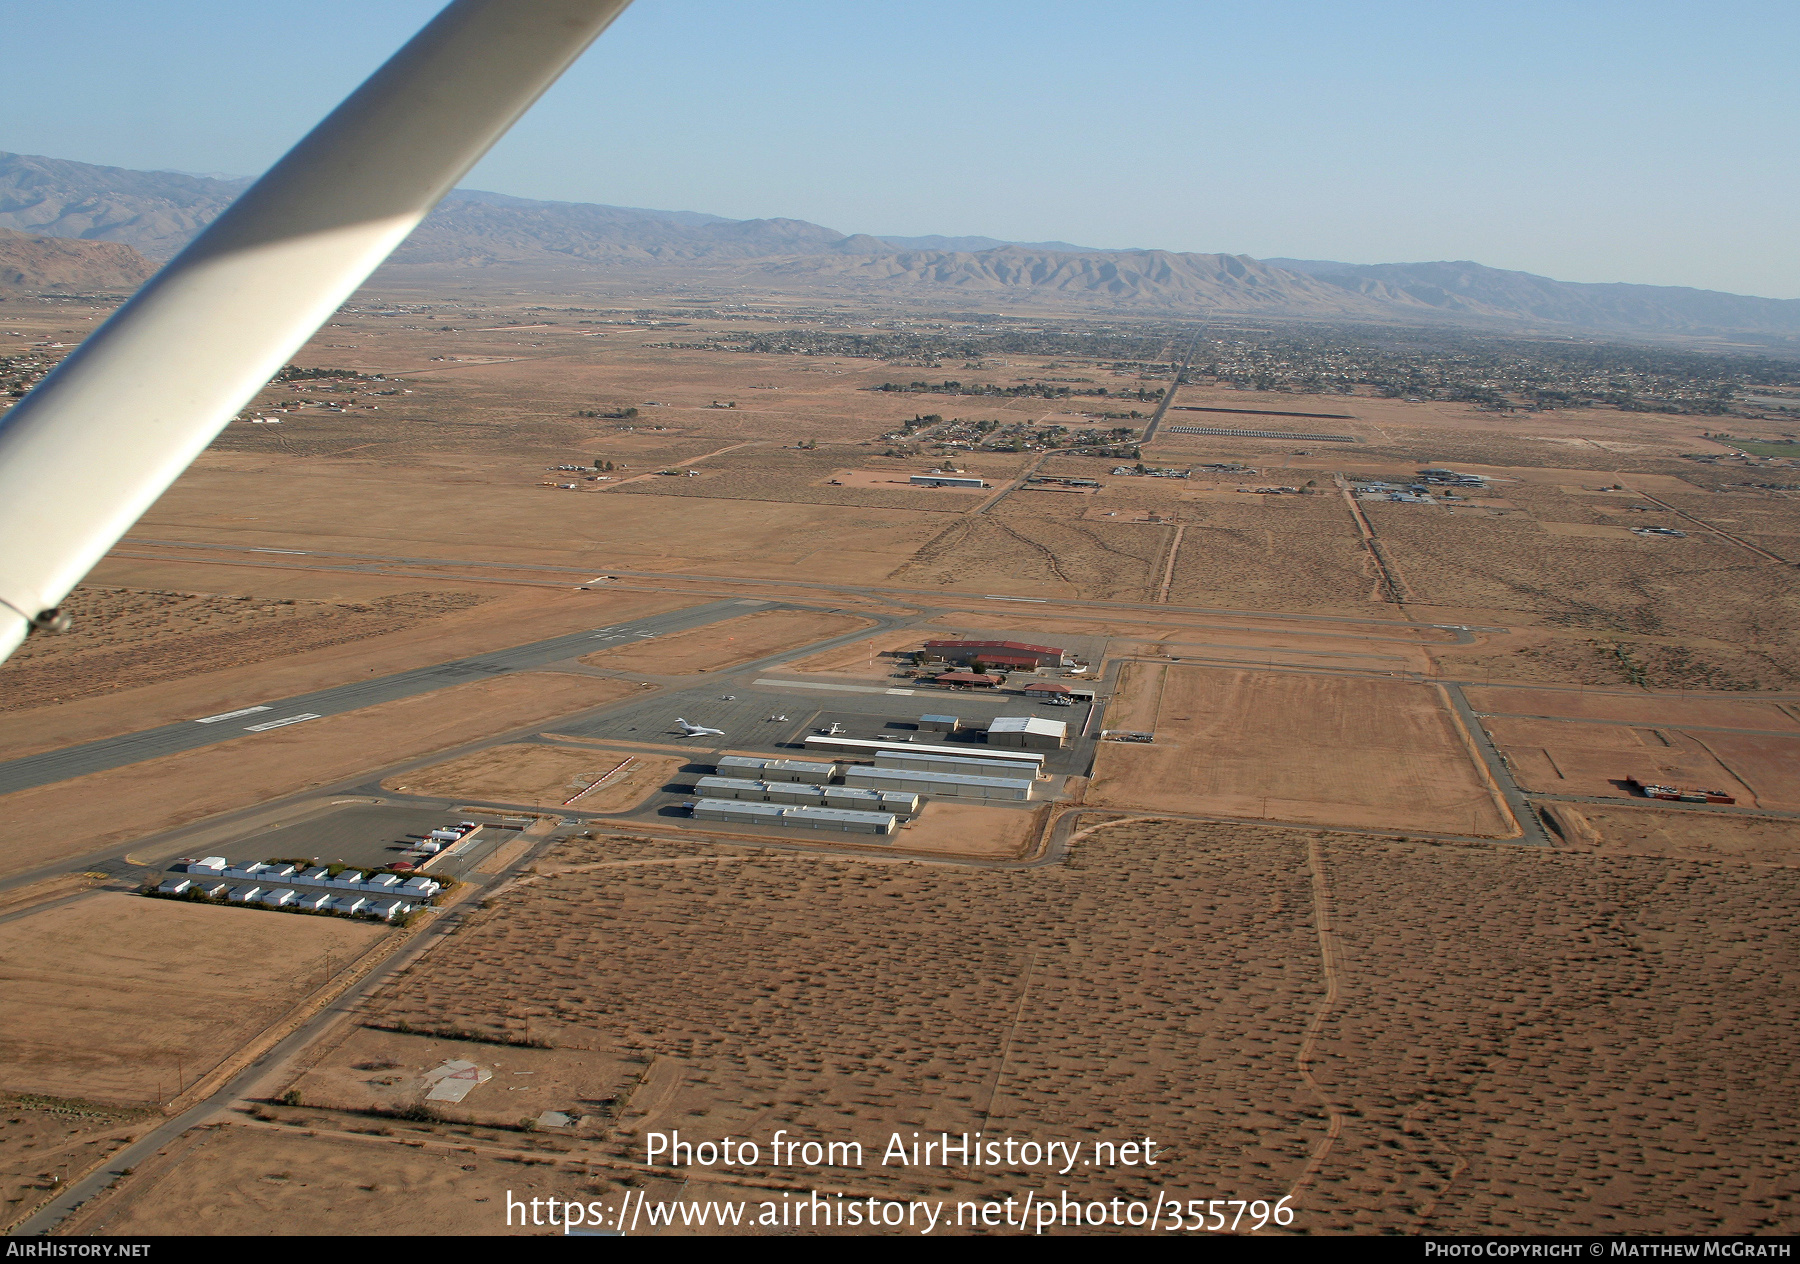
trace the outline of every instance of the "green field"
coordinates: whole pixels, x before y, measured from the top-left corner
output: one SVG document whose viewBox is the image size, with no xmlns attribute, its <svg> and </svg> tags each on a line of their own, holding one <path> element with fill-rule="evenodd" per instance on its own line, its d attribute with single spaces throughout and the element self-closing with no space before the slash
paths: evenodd
<svg viewBox="0 0 1800 1264">
<path fill-rule="evenodd" d="M 1737 438 L 1725 439 L 1721 438 L 1716 441 L 1755 455 L 1775 457 L 1800 457 L 1800 441 L 1789 439 L 1743 439 Z"/>
</svg>

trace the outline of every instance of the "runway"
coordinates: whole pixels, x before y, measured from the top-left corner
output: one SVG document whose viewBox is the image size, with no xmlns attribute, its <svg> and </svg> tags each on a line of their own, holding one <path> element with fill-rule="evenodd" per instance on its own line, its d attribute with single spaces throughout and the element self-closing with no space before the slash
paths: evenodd
<svg viewBox="0 0 1800 1264">
<path fill-rule="evenodd" d="M 776 603 L 730 599 L 571 634 L 285 698 L 245 698 L 239 707 L 185 721 L 0 763 L 0 795 L 227 741 L 438 690 L 465 681 L 531 669 L 582 655 L 629 638 L 644 639 L 683 631 L 744 614 L 750 608 L 769 608 Z"/>
</svg>

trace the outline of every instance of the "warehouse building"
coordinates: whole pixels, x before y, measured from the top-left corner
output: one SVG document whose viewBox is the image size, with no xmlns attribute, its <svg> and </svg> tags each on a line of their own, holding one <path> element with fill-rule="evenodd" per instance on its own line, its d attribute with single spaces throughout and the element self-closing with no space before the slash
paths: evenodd
<svg viewBox="0 0 1800 1264">
<path fill-rule="evenodd" d="M 951 715 L 924 715 L 919 718 L 917 727 L 922 731 L 954 733 L 960 730 L 961 722 L 959 717 Z"/>
<path fill-rule="evenodd" d="M 795 806 L 734 800 L 701 799 L 691 806 L 695 819 L 740 824 L 771 825 L 805 829 L 837 831 L 871 835 L 892 835 L 899 825 L 894 814 L 821 807 Z"/>
<path fill-rule="evenodd" d="M 919 797 L 913 793 L 862 790 L 839 787 L 706 776 L 697 779 L 695 791 L 698 798 L 762 802 L 800 806 L 824 806 L 912 815 L 920 810 Z"/>
<path fill-rule="evenodd" d="M 908 791 L 895 791 L 835 786 L 824 789 L 824 805 L 842 809 L 887 812 L 900 816 L 915 816 L 922 809 L 922 802 L 918 794 Z"/>
<path fill-rule="evenodd" d="M 921 657 L 927 660 L 936 659 L 963 665 L 977 664 L 1027 668 L 1067 666 L 1067 656 L 1059 648 L 1027 643 L 991 640 L 927 640 L 922 647 Z"/>
<path fill-rule="evenodd" d="M 846 784 L 858 788 L 901 791 L 956 798 L 1019 801 L 1031 800 L 1036 784 L 1034 780 L 921 771 L 906 768 L 855 766 L 846 769 Z"/>
<path fill-rule="evenodd" d="M 836 780 L 837 771 L 835 763 L 826 763 L 738 756 L 722 756 L 715 765 L 718 775 L 767 781 L 797 782 L 824 785 Z"/>
<path fill-rule="evenodd" d="M 991 746 L 1043 749 L 1059 749 L 1065 746 L 1068 726 L 1064 722 L 1032 717 L 999 717 L 990 722 L 987 731 L 987 742 Z"/>
<path fill-rule="evenodd" d="M 942 755 L 898 748 L 876 752 L 875 767 L 906 768 L 921 771 L 987 777 L 1018 778 L 1026 775 L 1018 761 L 989 758 L 971 752 L 966 755 Z"/>
<path fill-rule="evenodd" d="M 804 783 L 776 782 L 718 776 L 703 776 L 697 779 L 695 791 L 700 798 L 757 801 L 783 804 L 823 806 L 824 787 Z"/>
<path fill-rule="evenodd" d="M 874 759 L 882 751 L 904 750 L 909 752 L 967 757 L 977 752 L 966 746 L 914 743 L 897 746 L 893 742 L 824 735 L 809 735 L 804 740 L 807 749 L 838 754 L 842 758 Z M 999 749 L 980 750 L 978 757 L 1000 759 L 1029 766 L 1018 775 L 1035 777 L 1041 772 L 1046 756 L 1025 750 Z"/>
<path fill-rule="evenodd" d="M 910 485 L 930 487 L 950 487 L 970 489 L 982 489 L 990 486 L 980 478 L 974 476 L 931 473 L 910 475 Z"/>
</svg>

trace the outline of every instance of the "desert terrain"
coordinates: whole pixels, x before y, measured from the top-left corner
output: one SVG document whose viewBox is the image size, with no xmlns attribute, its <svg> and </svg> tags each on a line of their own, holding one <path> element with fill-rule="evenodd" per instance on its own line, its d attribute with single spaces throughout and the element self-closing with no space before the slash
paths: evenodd
<svg viewBox="0 0 1800 1264">
<path fill-rule="evenodd" d="M 0 677 L 0 920 L 17 1003 L 0 1066 L 12 1109 L 0 1153 L 14 1224 L 74 1233 L 299 1233 L 352 1221 L 377 1233 L 506 1233 L 505 1192 L 590 1200 L 788 1198 L 818 1185 L 884 1198 L 986 1198 L 1066 1187 L 1084 1197 L 1292 1197 L 1305 1233 L 1793 1233 L 1796 1194 L 1784 1149 L 1799 1090 L 1780 1043 L 1792 1025 L 1792 875 L 1800 861 L 1800 491 L 1781 418 L 1684 410 L 1683 364 L 1618 352 L 1640 395 L 1615 407 L 1590 385 L 1552 401 L 1562 354 L 1520 339 L 1505 400 L 1424 388 L 1407 340 L 1221 321 L 1185 381 L 1173 369 L 1194 330 L 1154 316 L 1100 323 L 1027 304 L 1000 317 L 651 274 L 393 270 L 347 305 L 75 591 L 69 634 L 33 638 Z M 1025 805 L 937 800 L 890 837 L 694 823 L 671 790 L 725 753 L 795 756 L 805 734 L 840 722 L 904 742 L 927 712 L 1067 720 L 1057 768 Z M 191 854 L 253 858 L 261 830 L 324 836 L 360 810 L 394 813 L 396 837 L 481 816 L 480 844 L 433 866 L 466 885 L 412 928 L 146 900 L 133 893 Z M 878 1147 L 891 1131 L 1158 1139 L 1167 1164 L 1146 1172 L 679 1170 L 644 1165 L 649 1132 L 816 1135 Z M 1056 645 L 1088 669 L 1056 678 L 1099 694 L 1093 708 L 955 690 L 912 675 L 911 653 L 934 637 Z M 181 1091 L 315 995 L 326 961 L 392 953 L 277 1056 L 198 1106 Z M 9 300 L 0 328 L 48 362 L 108 309 L 103 298 Z M 1733 805 L 1651 803 L 1625 779 L 1650 776 L 1731 792 Z M 948 463 L 991 484 L 976 491 L 909 487 L 907 477 Z M 487 1073 L 460 1101 L 426 1098 L 449 1062 Z M 1432 486 L 1426 502 L 1387 495 L 1444 466 L 1482 481 Z M 181 1136 L 139 1154 L 150 1127 L 175 1117 Z M 1141 431 L 1171 386 L 1177 399 L 1148 442 Z M 682 738 L 676 714 L 723 732 Z"/>
<path fill-rule="evenodd" d="M 1271 1198 L 1296 1193 L 1309 1232 L 1792 1232 L 1795 1188 L 1782 1156 L 1792 1088 L 1765 1073 L 1793 1019 L 1785 869 L 1545 851 L 1498 844 L 1431 845 L 1325 832 L 1148 821 L 1092 828 L 1059 867 L 998 871 L 602 839 L 553 856 L 593 866 L 504 896 L 446 952 L 379 994 L 374 1012 L 294 1086 L 303 1108 L 269 1110 L 286 1128 L 230 1123 L 184 1157 L 175 1175 L 129 1186 L 94 1212 L 117 1230 L 151 1231 L 206 1203 L 228 1232 L 293 1203 L 268 1181 L 320 1180 L 322 1196 L 348 1198 L 350 1133 L 396 1161 L 367 1159 L 382 1189 L 437 1206 L 475 1232 L 499 1231 L 484 1155 L 500 1144 L 499 1123 L 549 1107 L 584 1112 L 577 1125 L 510 1135 L 509 1147 L 548 1146 L 539 1184 L 642 1161 L 647 1132 L 676 1125 L 693 1136 L 769 1136 L 775 1128 L 877 1144 L 893 1129 L 1153 1136 L 1162 1148 L 1156 1183 Z M 734 1177 L 799 1185 L 825 1179 L 883 1196 L 1002 1197 L 1043 1179 L 1021 1171 L 915 1173 L 870 1165 L 854 1173 L 740 1171 Z M 426 1071 L 456 1054 L 492 1073 L 434 1123 L 396 1120 Z M 1120 1170 L 1067 1181 L 1084 1198 L 1143 1197 L 1146 1178 Z M 453 1147 L 467 1148 L 468 1180 L 452 1175 Z M 462 1042 L 393 1031 L 463 1032 Z"/>
</svg>

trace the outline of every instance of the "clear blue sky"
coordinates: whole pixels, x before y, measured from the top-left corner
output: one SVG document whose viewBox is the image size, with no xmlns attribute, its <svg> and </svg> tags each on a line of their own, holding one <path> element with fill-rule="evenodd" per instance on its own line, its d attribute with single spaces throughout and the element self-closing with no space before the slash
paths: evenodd
<svg viewBox="0 0 1800 1264">
<path fill-rule="evenodd" d="M 521 196 L 812 220 L 849 233 L 948 234 L 1373 262 L 1466 259 L 1573 280 L 1686 285 L 1799 298 L 1800 5 L 1793 0 L 1421 2 L 1137 0 L 1085 3 L 916 0 L 640 0 L 464 183 Z M 121 166 L 251 174 L 263 169 L 439 7 L 428 0 L 0 0 L 8 63 L 0 94 L 0 148 Z"/>
</svg>

